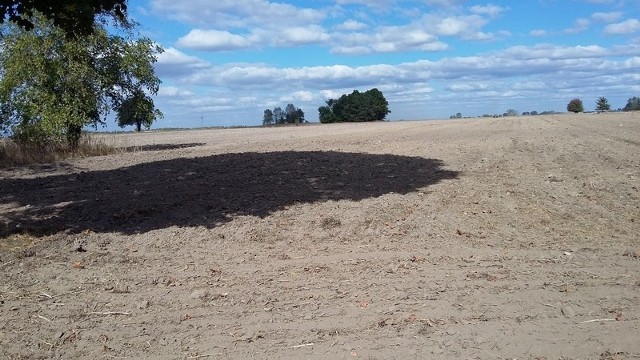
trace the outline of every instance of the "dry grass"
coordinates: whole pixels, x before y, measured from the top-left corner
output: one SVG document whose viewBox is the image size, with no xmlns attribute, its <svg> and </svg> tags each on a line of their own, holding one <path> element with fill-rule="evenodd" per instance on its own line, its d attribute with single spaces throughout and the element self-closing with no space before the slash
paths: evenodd
<svg viewBox="0 0 640 360">
<path fill-rule="evenodd" d="M 71 158 L 106 155 L 124 151 L 122 148 L 116 147 L 106 142 L 104 138 L 98 138 L 88 134 L 82 137 L 77 148 L 73 149 L 67 144 L 63 142 L 58 142 L 50 143 L 45 146 L 34 146 L 19 144 L 10 139 L 0 139 L 0 168 L 4 168 L 41 163 L 49 163 Z"/>
</svg>

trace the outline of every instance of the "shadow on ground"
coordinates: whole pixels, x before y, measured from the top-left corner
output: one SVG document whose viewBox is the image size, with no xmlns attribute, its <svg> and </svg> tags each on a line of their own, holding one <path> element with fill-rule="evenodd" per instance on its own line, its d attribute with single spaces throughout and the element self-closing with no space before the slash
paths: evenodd
<svg viewBox="0 0 640 360">
<path fill-rule="evenodd" d="M 132 146 L 123 148 L 126 152 L 147 151 L 160 151 L 190 148 L 207 145 L 204 143 L 185 143 L 183 144 L 156 144 L 144 145 Z"/>
<path fill-rule="evenodd" d="M 64 231 L 75 233 L 88 229 L 98 232 L 116 232 L 128 234 L 165 228 L 173 225 L 214 227 L 239 215 L 252 215 L 262 217 L 296 203 L 310 203 L 328 200 L 360 200 L 393 192 L 405 194 L 446 179 L 457 178 L 458 172 L 443 169 L 443 163 L 439 160 L 405 156 L 313 151 L 286 151 L 267 153 L 234 153 L 195 158 L 183 158 L 145 163 L 121 169 L 48 176 L 32 179 L 0 179 L 0 202 L 7 211 L 0 215 L 0 234 L 27 233 L 34 235 L 49 235 Z"/>
</svg>

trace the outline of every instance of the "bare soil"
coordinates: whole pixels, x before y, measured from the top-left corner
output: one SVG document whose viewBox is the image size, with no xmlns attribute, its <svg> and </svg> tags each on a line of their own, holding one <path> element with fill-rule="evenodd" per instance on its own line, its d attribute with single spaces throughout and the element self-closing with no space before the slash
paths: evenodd
<svg viewBox="0 0 640 360">
<path fill-rule="evenodd" d="M 137 147 L 134 152 L 35 166 L 0 170 L 0 357 L 12 359 L 69 358 L 239 359 L 248 358 L 362 359 L 421 358 L 620 359 L 640 357 L 640 113 L 610 113 L 451 121 L 399 122 L 157 132 L 103 136 L 105 140 L 122 147 Z"/>
</svg>

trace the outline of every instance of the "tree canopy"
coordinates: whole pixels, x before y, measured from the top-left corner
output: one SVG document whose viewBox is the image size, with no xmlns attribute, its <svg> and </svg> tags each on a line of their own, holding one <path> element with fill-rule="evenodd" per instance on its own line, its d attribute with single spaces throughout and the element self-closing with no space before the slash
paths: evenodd
<svg viewBox="0 0 640 360">
<path fill-rule="evenodd" d="M 34 19 L 37 13 L 52 21 L 53 25 L 57 26 L 64 32 L 66 37 L 76 37 L 90 35 L 94 30 L 94 23 L 98 17 L 110 17 L 122 24 L 128 24 L 126 0 L 10 0 L 0 0 L 0 23 L 7 21 L 14 22 L 26 30 L 33 30 L 37 25 Z"/>
<path fill-rule="evenodd" d="M 390 112 L 388 108 L 388 103 L 381 91 L 375 88 L 362 93 L 356 90 L 348 95 L 344 94 L 338 99 L 331 99 L 327 100 L 326 105 L 319 108 L 319 114 L 320 122 L 324 123 L 343 122 L 356 122 L 377 121 L 384 120 Z"/>
<path fill-rule="evenodd" d="M 147 38 L 135 38 L 132 33 L 126 37 L 109 34 L 101 24 L 95 22 L 93 31 L 90 35 L 74 38 L 67 38 L 64 31 L 47 18 L 37 13 L 30 20 L 35 28 L 31 32 L 12 22 L 4 23 L 1 28 L 2 50 L 0 54 L 0 105 L 0 130 L 12 133 L 19 142 L 42 143 L 55 138 L 65 138 L 73 146 L 78 143 L 83 126 L 103 124 L 108 113 L 128 104 L 126 100 L 145 91 L 154 94 L 158 92 L 160 81 L 154 72 L 153 64 L 156 60 L 155 55 L 163 50 Z"/>
</svg>

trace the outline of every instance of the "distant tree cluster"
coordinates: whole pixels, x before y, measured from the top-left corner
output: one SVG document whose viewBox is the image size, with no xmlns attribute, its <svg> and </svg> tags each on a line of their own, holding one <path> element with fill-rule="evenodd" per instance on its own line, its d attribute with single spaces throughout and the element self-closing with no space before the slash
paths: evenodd
<svg viewBox="0 0 640 360">
<path fill-rule="evenodd" d="M 319 108 L 319 118 L 321 123 L 350 122 L 356 122 L 379 121 L 384 120 L 390 112 L 387 101 L 381 91 L 375 88 L 362 93 L 356 90 L 348 95 L 344 94 L 338 99 L 331 99 L 327 100 L 326 105 Z"/>
<path fill-rule="evenodd" d="M 264 110 L 263 121 L 263 125 L 282 124 L 297 124 L 305 122 L 304 113 L 302 109 L 297 108 L 292 104 L 288 104 L 283 111 L 281 107 L 277 107 L 272 110 L 268 109 Z"/>
</svg>

